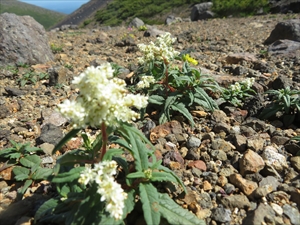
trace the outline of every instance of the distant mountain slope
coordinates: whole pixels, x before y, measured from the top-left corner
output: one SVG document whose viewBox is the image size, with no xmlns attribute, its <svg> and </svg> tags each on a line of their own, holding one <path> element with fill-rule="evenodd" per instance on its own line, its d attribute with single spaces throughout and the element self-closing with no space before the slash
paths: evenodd
<svg viewBox="0 0 300 225">
<path fill-rule="evenodd" d="M 64 25 L 71 25 L 69 24 L 78 25 L 84 23 L 84 21 L 92 20 L 96 12 L 101 9 L 106 7 L 109 3 L 113 1 L 114 0 L 90 0 L 90 1 L 83 5 L 78 9 L 74 12 L 67 16 L 61 21 L 53 26 L 52 28 L 56 28 L 61 26 Z"/>
<path fill-rule="evenodd" d="M 16 14 L 21 16 L 26 15 L 32 16 L 35 20 L 41 24 L 47 29 L 56 24 L 63 19 L 67 15 L 49 10 L 36 6 L 26 3 L 15 0 L 0 0 L 0 14 L 5 12 L 12 13 Z"/>
</svg>

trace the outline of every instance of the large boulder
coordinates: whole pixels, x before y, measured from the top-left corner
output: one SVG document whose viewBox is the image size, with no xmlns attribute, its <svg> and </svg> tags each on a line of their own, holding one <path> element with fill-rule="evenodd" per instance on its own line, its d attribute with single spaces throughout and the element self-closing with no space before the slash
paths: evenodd
<svg viewBox="0 0 300 225">
<path fill-rule="evenodd" d="M 54 59 L 54 57 L 49 45 L 47 35 L 45 30 L 43 26 L 37 22 L 30 16 L 18 16 L 14 14 L 6 13 L 0 14 L 0 65 L 15 65 L 19 63 L 32 65 L 45 63 Z"/>
<path fill-rule="evenodd" d="M 136 17 L 129 23 L 129 27 L 134 28 L 138 28 L 145 25 L 143 21 L 140 19 Z"/>
<path fill-rule="evenodd" d="M 290 20 L 278 23 L 272 31 L 269 37 L 265 40 L 264 44 L 268 44 L 267 45 L 271 44 L 276 41 L 279 40 L 287 39 L 288 40 L 296 41 L 300 42 L 300 19 L 293 19 L 291 20 Z"/>
<path fill-rule="evenodd" d="M 203 3 L 197 4 L 193 6 L 191 13 L 191 21 L 203 20 L 207 19 L 212 18 L 214 17 L 214 13 L 210 11 L 210 10 L 213 5 L 213 3 L 211 2 L 205 2 Z"/>
</svg>

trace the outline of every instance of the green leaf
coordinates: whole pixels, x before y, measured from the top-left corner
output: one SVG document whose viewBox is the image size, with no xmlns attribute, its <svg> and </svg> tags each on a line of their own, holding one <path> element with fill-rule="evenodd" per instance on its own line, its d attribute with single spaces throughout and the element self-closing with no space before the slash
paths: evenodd
<svg viewBox="0 0 300 225">
<path fill-rule="evenodd" d="M 183 103 L 176 103 L 178 104 L 174 104 L 170 107 L 174 110 L 179 112 L 191 122 L 191 126 L 194 127 L 195 124 L 192 116 L 188 110 Z"/>
<path fill-rule="evenodd" d="M 108 149 L 103 157 L 102 161 L 103 160 L 104 161 L 106 160 L 111 161 L 113 157 L 113 156 L 117 156 L 123 154 L 124 151 L 121 149 L 117 149 L 111 148 L 113 149 Z"/>
<path fill-rule="evenodd" d="M 175 178 L 177 183 L 179 183 L 182 187 L 185 193 L 187 192 L 187 191 L 181 179 L 179 179 L 179 178 L 173 171 L 166 167 L 161 165 L 160 164 L 157 168 L 157 169 L 165 172 L 170 174 Z"/>
<path fill-rule="evenodd" d="M 169 121 L 168 120 L 168 119 L 164 111 L 162 111 L 159 116 L 159 124 L 163 124 Z"/>
<path fill-rule="evenodd" d="M 34 221 L 38 221 L 42 218 L 47 214 L 51 213 L 58 204 L 59 202 L 59 200 L 54 198 L 52 198 L 42 204 L 36 212 L 34 217 Z"/>
<path fill-rule="evenodd" d="M 29 153 L 41 151 L 41 152 L 44 151 L 40 148 L 36 147 L 26 146 L 24 150 L 25 150 L 25 152 Z"/>
<path fill-rule="evenodd" d="M 26 157 L 20 159 L 20 162 L 23 166 L 31 168 L 35 167 L 40 165 L 41 161 L 40 157 L 36 155 L 29 155 L 25 156 Z"/>
<path fill-rule="evenodd" d="M 74 129 L 72 130 L 61 139 L 63 140 L 60 140 L 60 141 L 55 147 L 52 152 L 52 154 L 55 154 L 56 151 L 62 148 L 65 143 L 69 141 L 69 140 L 77 135 L 77 133 L 82 129 Z"/>
<path fill-rule="evenodd" d="M 12 170 L 15 175 L 15 179 L 18 181 L 21 181 L 26 179 L 29 178 L 30 170 L 27 168 L 19 166 L 17 166 L 12 169 L 14 170 Z"/>
<path fill-rule="evenodd" d="M 127 194 L 127 197 L 124 202 L 123 215 L 123 219 L 127 217 L 126 216 L 130 213 L 131 213 L 134 208 L 135 204 L 135 198 L 136 194 L 134 189 L 130 190 Z"/>
<path fill-rule="evenodd" d="M 168 195 L 169 194 L 159 194 L 159 207 L 161 215 L 171 224 L 193 225 L 205 225 L 204 221 L 199 219 L 193 214 L 187 210 L 182 208 L 182 207 L 175 203 Z"/>
<path fill-rule="evenodd" d="M 275 104 L 270 107 L 265 108 L 259 116 L 260 119 L 267 119 L 271 117 L 277 113 L 279 111 L 281 111 L 282 107 L 280 105 L 276 104 Z"/>
<path fill-rule="evenodd" d="M 158 193 L 156 188 L 150 183 L 140 183 L 139 187 L 140 197 L 142 204 L 143 211 L 145 220 L 148 225 L 160 224 L 160 216 Z"/>
<path fill-rule="evenodd" d="M 160 105 L 164 104 L 165 100 L 162 96 L 158 95 L 151 95 L 150 97 L 149 95 L 148 102 L 152 104 Z"/>
<path fill-rule="evenodd" d="M 26 180 L 23 186 L 20 190 L 20 193 L 23 195 L 26 191 L 29 186 L 34 182 L 30 179 L 31 180 Z"/>
<path fill-rule="evenodd" d="M 75 167 L 77 168 L 72 168 L 70 171 L 62 173 L 60 173 L 53 177 L 52 182 L 55 183 L 60 183 L 71 182 L 78 179 L 80 177 L 80 173 L 86 168 L 82 167 Z"/>
<path fill-rule="evenodd" d="M 170 111 L 171 106 L 174 104 L 177 98 L 177 96 L 172 93 L 173 94 L 169 96 L 166 100 L 164 106 L 164 110 L 163 110 L 168 121 L 170 121 L 171 120 Z"/>
<path fill-rule="evenodd" d="M 126 176 L 126 178 L 130 179 L 135 178 L 146 178 L 144 172 L 133 172 L 135 173 L 131 173 Z"/>
<path fill-rule="evenodd" d="M 177 179 L 171 174 L 167 172 L 162 172 L 164 171 L 158 172 L 154 171 L 153 173 L 152 171 L 152 177 L 150 179 L 151 181 L 156 182 L 168 181 L 177 183 Z"/>
<path fill-rule="evenodd" d="M 48 177 L 49 176 L 52 174 L 53 170 L 50 168 L 40 168 L 33 174 L 32 174 L 31 178 L 34 180 L 46 180 Z"/>
</svg>

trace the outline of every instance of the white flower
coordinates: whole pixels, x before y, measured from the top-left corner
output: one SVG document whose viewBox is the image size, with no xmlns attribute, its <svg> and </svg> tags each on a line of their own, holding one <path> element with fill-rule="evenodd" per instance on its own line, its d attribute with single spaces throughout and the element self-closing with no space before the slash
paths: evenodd
<svg viewBox="0 0 300 225">
<path fill-rule="evenodd" d="M 155 78 L 152 76 L 142 76 L 140 81 L 137 84 L 137 88 L 141 89 L 144 88 L 149 88 L 151 83 L 155 83 Z"/>
<path fill-rule="evenodd" d="M 176 38 L 171 38 L 171 34 L 167 32 L 167 33 L 157 38 L 155 43 L 151 42 L 147 45 L 143 44 L 139 44 L 138 46 L 140 50 L 143 54 L 143 56 L 138 59 L 139 63 L 142 64 L 148 63 L 154 60 L 158 60 L 161 61 L 165 60 L 168 62 L 175 58 L 175 57 L 179 55 L 179 52 L 174 50 L 171 45 L 175 42 Z"/>
<path fill-rule="evenodd" d="M 120 121 L 127 122 L 138 119 L 140 115 L 130 108 L 134 107 L 138 109 L 144 108 L 148 104 L 147 97 L 140 95 L 133 95 L 127 93 L 125 81 L 118 78 L 113 78 L 113 70 L 110 64 L 107 63 L 97 67 L 89 67 L 71 82 L 76 85 L 77 85 L 80 90 L 80 94 L 76 101 L 71 101 L 67 100 L 58 106 L 60 112 L 74 123 L 74 127 L 84 127 L 88 125 L 95 127 L 100 127 L 102 123 L 113 126 L 118 126 Z"/>
<path fill-rule="evenodd" d="M 111 216 L 117 220 L 121 219 L 123 214 L 124 202 L 127 197 L 127 193 L 125 193 L 120 184 L 115 181 L 113 175 L 116 175 L 117 163 L 114 161 L 104 161 L 94 165 L 93 169 L 86 168 L 80 175 L 79 182 L 85 185 L 89 183 L 94 182 L 98 185 L 97 193 L 101 195 L 100 201 L 106 201 L 105 209 Z"/>
<path fill-rule="evenodd" d="M 255 80 L 255 79 L 253 76 L 252 78 L 248 78 L 243 81 L 242 80 L 242 84 L 244 84 L 247 89 L 250 89 L 253 84 L 254 84 Z"/>
<path fill-rule="evenodd" d="M 237 81 L 234 85 L 230 85 L 230 87 L 229 87 L 232 91 L 237 92 L 241 91 L 241 87 L 239 83 Z"/>
</svg>

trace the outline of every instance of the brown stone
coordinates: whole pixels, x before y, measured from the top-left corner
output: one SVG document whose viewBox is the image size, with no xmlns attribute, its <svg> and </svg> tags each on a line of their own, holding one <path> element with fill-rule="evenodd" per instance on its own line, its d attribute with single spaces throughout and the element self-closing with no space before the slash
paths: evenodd
<svg viewBox="0 0 300 225">
<path fill-rule="evenodd" d="M 203 183 L 203 190 L 206 191 L 212 190 L 212 186 L 209 182 L 205 180 Z"/>
<path fill-rule="evenodd" d="M 13 178 L 13 174 L 12 169 L 13 171 L 13 166 L 9 167 L 5 169 L 0 172 L 0 177 L 4 180 L 12 180 Z"/>
<path fill-rule="evenodd" d="M 247 150 L 242 157 L 239 162 L 240 162 L 240 172 L 243 176 L 250 173 L 256 173 L 263 169 L 265 165 L 265 163 L 263 159 L 258 154 L 251 150 Z"/>
<path fill-rule="evenodd" d="M 207 168 L 205 162 L 201 160 L 194 160 L 196 161 L 192 161 L 188 163 L 188 168 L 190 168 L 194 167 L 203 171 L 206 171 Z"/>
<path fill-rule="evenodd" d="M 245 179 L 239 174 L 231 174 L 229 177 L 230 182 L 237 187 L 245 194 L 248 196 L 252 194 L 252 193 L 258 186 L 256 182 L 250 181 Z"/>
</svg>

